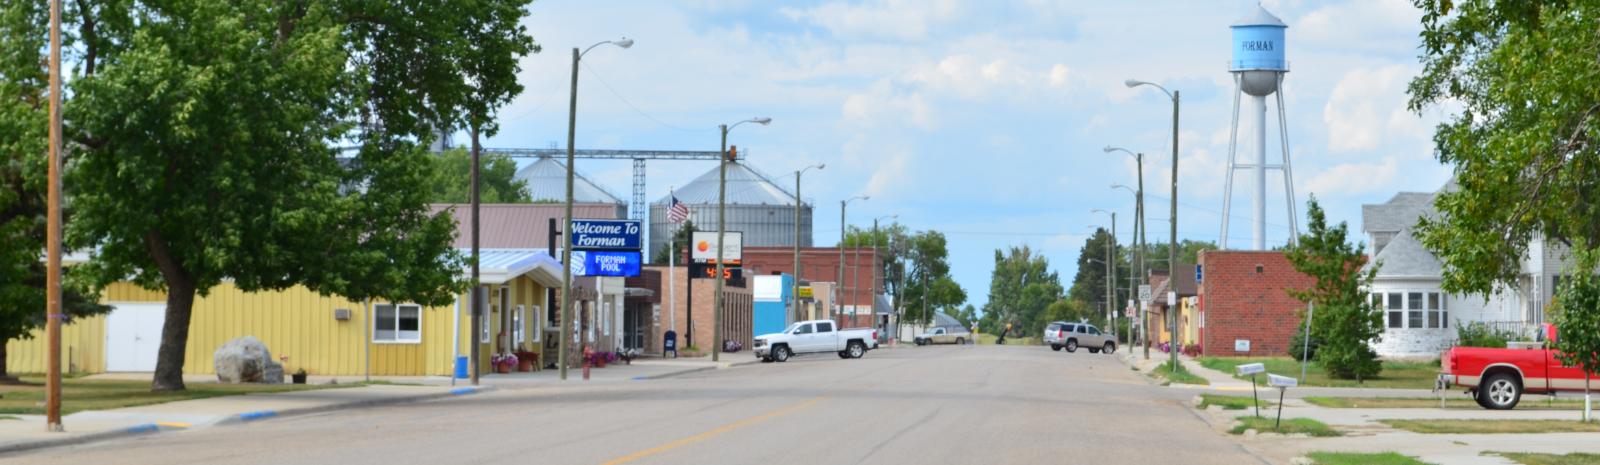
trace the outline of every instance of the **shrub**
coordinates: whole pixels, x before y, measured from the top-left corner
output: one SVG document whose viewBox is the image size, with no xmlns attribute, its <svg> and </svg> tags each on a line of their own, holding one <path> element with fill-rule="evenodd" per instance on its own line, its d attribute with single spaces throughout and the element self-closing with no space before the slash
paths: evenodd
<svg viewBox="0 0 1600 465">
<path fill-rule="evenodd" d="M 1303 361 L 1308 358 L 1315 360 L 1317 351 L 1324 342 L 1322 338 L 1318 337 L 1313 337 L 1310 342 L 1308 352 L 1306 343 L 1304 326 L 1302 325 L 1295 333 L 1290 343 L 1289 350 L 1289 354 L 1295 361 Z"/>
<path fill-rule="evenodd" d="M 1457 346 L 1470 347 L 1505 348 L 1508 342 L 1517 336 L 1512 332 L 1505 330 L 1498 330 L 1481 322 L 1473 322 L 1464 325 L 1457 323 Z"/>
</svg>

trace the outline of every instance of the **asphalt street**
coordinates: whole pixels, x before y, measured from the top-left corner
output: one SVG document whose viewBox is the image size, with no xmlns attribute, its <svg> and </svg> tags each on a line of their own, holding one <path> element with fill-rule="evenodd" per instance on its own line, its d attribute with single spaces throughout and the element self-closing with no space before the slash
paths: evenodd
<svg viewBox="0 0 1600 465">
<path fill-rule="evenodd" d="M 501 391 L 442 401 L 334 412 L 46 450 L 4 458 L 14 464 L 531 464 L 685 464 L 708 465 L 793 464 L 1239 464 L 1264 463 L 1209 427 L 1186 404 L 1193 393 L 1156 387 L 1111 357 L 1099 354 L 1054 352 L 1042 347 L 994 346 L 936 346 L 877 350 L 858 360 L 842 360 L 833 355 L 798 357 L 787 363 L 756 364 L 662 379 L 585 386 L 580 380 L 565 386 Z"/>
</svg>

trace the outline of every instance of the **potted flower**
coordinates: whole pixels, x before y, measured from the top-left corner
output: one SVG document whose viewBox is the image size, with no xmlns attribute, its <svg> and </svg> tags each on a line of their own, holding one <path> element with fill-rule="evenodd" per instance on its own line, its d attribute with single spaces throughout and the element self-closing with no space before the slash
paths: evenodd
<svg viewBox="0 0 1600 465">
<path fill-rule="evenodd" d="M 519 351 L 514 354 L 518 359 L 518 372 L 529 372 L 534 369 L 538 358 L 538 354 L 530 351 Z"/>
<path fill-rule="evenodd" d="M 500 353 L 491 357 L 491 363 L 495 368 L 496 372 L 503 374 L 510 373 L 510 370 L 519 363 L 518 359 L 514 354 L 506 353 Z"/>
<path fill-rule="evenodd" d="M 304 368 L 300 368 L 295 372 L 291 375 L 293 384 L 306 384 L 307 382 L 308 374 Z"/>
<path fill-rule="evenodd" d="M 606 365 L 607 359 L 605 356 L 605 352 L 596 352 L 591 355 L 591 365 L 596 368 L 604 368 Z"/>
</svg>

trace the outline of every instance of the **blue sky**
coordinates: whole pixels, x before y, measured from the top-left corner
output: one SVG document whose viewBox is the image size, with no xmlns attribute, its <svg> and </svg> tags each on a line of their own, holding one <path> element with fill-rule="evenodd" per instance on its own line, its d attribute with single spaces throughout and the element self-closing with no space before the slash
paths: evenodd
<svg viewBox="0 0 1600 465">
<path fill-rule="evenodd" d="M 1130 156 L 1102 154 L 1101 147 L 1115 145 L 1146 153 L 1145 177 L 1152 242 L 1167 235 L 1171 103 L 1155 89 L 1126 89 L 1124 79 L 1143 79 L 1181 90 L 1179 238 L 1218 239 L 1234 82 L 1227 71 L 1230 23 L 1255 9 L 1255 1 L 1096 2 L 915 0 L 776 2 L 753 0 L 705 0 L 680 2 L 539 0 L 525 23 L 545 51 L 525 58 L 520 79 L 526 91 L 501 112 L 502 131 L 484 144 L 491 147 L 544 147 L 565 145 L 571 49 L 623 36 L 636 40 L 632 49 L 600 48 L 586 56 L 580 73 L 577 147 L 716 151 L 719 125 L 761 115 L 774 118 L 772 126 L 742 125 L 730 136 L 757 168 L 781 178 L 810 163 L 827 163 L 826 170 L 805 176 L 805 198 L 817 204 L 816 244 L 837 243 L 839 199 L 871 194 L 872 200 L 850 204 L 850 223 L 869 226 L 873 217 L 895 214 L 912 229 L 936 229 L 948 234 L 954 276 L 979 308 L 986 301 L 995 248 L 1026 244 L 1043 252 L 1067 282 L 1090 228 L 1109 222 L 1090 209 L 1117 210 L 1121 240 L 1129 239 L 1132 195 L 1108 187 L 1111 182 L 1133 183 L 1136 170 Z M 1261 3 L 1289 24 L 1287 52 L 1292 67 L 1284 91 L 1298 203 L 1315 193 L 1334 219 L 1360 229 L 1360 204 L 1384 201 L 1398 191 L 1432 191 L 1446 181 L 1449 171 L 1432 157 L 1431 132 L 1444 110 L 1406 111 L 1405 86 L 1417 70 L 1419 14 L 1406 0 L 1280 1 Z M 713 162 L 658 162 L 649 164 L 649 197 L 652 201 L 715 166 Z M 578 168 L 624 198 L 632 182 L 628 162 L 584 161 Z M 1289 237 L 1280 176 L 1268 176 L 1268 244 L 1281 244 Z M 1236 194 L 1231 245 L 1249 247 L 1249 198 Z M 1241 130 L 1240 155 L 1253 154 L 1247 126 Z M 1249 180 L 1239 179 L 1234 190 L 1245 193 Z"/>
</svg>

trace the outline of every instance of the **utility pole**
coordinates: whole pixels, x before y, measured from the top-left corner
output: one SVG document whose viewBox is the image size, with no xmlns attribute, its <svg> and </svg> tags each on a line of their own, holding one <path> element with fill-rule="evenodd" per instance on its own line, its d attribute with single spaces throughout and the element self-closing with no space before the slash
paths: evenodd
<svg viewBox="0 0 1600 465">
<path fill-rule="evenodd" d="M 473 287 L 471 293 L 471 335 L 468 339 L 469 345 L 472 349 L 469 353 L 471 367 L 470 372 L 471 384 L 475 386 L 479 385 L 480 375 L 481 342 L 479 338 L 482 331 L 483 301 L 482 288 L 480 280 L 480 156 L 479 133 L 476 126 L 472 129 L 471 178 L 471 242 L 472 254 L 471 283 Z"/>
<path fill-rule="evenodd" d="M 571 262 L 571 225 L 573 216 L 575 140 L 575 123 L 577 96 L 579 62 L 581 55 L 579 49 L 575 47 L 572 51 L 571 91 L 569 109 L 569 125 L 567 151 L 566 196 L 565 212 L 562 220 L 563 224 L 562 268 L 563 274 L 561 317 L 561 333 L 558 344 L 559 372 L 559 379 L 567 380 L 570 351 L 568 339 L 572 337 L 573 300 Z M 474 297 L 474 312 L 480 312 L 478 298 Z"/>
<path fill-rule="evenodd" d="M 1172 93 L 1173 111 L 1172 150 L 1172 161 L 1170 217 L 1168 270 L 1168 279 L 1171 284 L 1176 273 L 1177 255 L 1177 206 L 1178 194 L 1179 123 L 1180 91 L 1174 89 Z M 1178 320 L 1176 316 L 1176 302 L 1169 302 L 1168 317 L 1172 338 L 1176 339 Z M 1178 350 L 1173 343 L 1169 351 L 1170 359 L 1170 370 L 1174 373 L 1179 371 Z M 1169 290 L 1176 290 L 1169 284 Z"/>
<path fill-rule="evenodd" d="M 722 336 L 721 319 L 724 306 L 724 287 L 726 279 L 724 259 L 726 222 L 725 215 L 726 185 L 726 174 L 728 161 L 733 156 L 729 153 L 727 145 L 728 125 L 720 125 L 721 143 L 719 165 L 718 229 L 716 249 L 717 253 L 714 299 L 713 324 L 712 358 L 713 362 L 719 361 L 720 357 Z"/>
<path fill-rule="evenodd" d="M 61 418 L 61 321 L 64 317 L 61 284 L 62 267 L 61 258 L 62 219 L 61 212 L 62 120 L 61 116 L 62 92 L 60 68 L 62 43 L 60 35 L 61 25 L 61 0 L 51 0 L 49 8 L 50 27 L 49 84 L 48 172 L 47 203 L 47 244 L 46 309 L 47 368 L 46 395 L 47 431 L 63 433 L 64 429 Z"/>
</svg>

